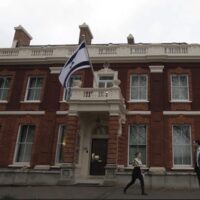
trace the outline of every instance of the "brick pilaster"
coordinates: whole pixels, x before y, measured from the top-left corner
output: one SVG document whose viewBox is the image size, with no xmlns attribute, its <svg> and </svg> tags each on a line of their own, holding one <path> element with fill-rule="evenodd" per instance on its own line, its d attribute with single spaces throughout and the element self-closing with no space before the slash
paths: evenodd
<svg viewBox="0 0 200 200">
<path fill-rule="evenodd" d="M 120 117 L 116 116 L 110 116 L 109 119 L 109 133 L 108 146 L 107 163 L 108 164 L 117 164 L 118 150 L 118 131 L 119 123 L 118 118 Z"/>
<path fill-rule="evenodd" d="M 67 123 L 67 133 L 65 139 L 65 144 L 66 144 L 64 148 L 64 159 L 65 163 L 74 163 L 75 161 L 75 157 L 76 141 L 77 135 L 78 121 L 78 117 L 76 116 L 68 116 Z"/>
</svg>

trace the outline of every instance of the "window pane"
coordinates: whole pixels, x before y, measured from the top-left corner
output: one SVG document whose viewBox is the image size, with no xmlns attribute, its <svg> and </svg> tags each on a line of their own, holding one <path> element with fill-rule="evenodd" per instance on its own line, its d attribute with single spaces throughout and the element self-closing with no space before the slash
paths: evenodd
<svg viewBox="0 0 200 200">
<path fill-rule="evenodd" d="M 177 87 L 173 87 L 172 90 L 172 98 L 175 100 L 179 100 L 180 98 L 179 92 L 179 88 Z"/>
<path fill-rule="evenodd" d="M 146 76 L 140 76 L 140 86 L 145 86 L 146 88 Z"/>
<path fill-rule="evenodd" d="M 31 158 L 31 152 L 32 146 L 34 135 L 35 130 L 35 126 L 31 125 L 25 125 L 21 127 L 20 133 L 17 145 L 18 151 L 16 157 L 16 162 L 29 162 Z"/>
<path fill-rule="evenodd" d="M 184 86 L 187 87 L 187 76 L 180 76 L 180 86 Z"/>
<path fill-rule="evenodd" d="M 23 158 L 25 150 L 25 144 L 20 144 L 19 147 L 18 151 L 17 156 L 16 162 L 23 162 Z"/>
<path fill-rule="evenodd" d="M 35 88 L 36 86 L 36 80 L 37 82 L 36 78 L 32 78 L 34 77 L 30 78 L 29 88 Z"/>
<path fill-rule="evenodd" d="M 139 90 L 140 94 L 139 92 L 140 98 L 138 99 L 144 100 L 148 99 L 146 97 L 146 87 L 140 87 L 140 92 Z"/>
<path fill-rule="evenodd" d="M 139 98 L 139 88 L 137 87 L 133 87 L 131 90 L 131 99 L 133 99 L 138 100 Z"/>
<path fill-rule="evenodd" d="M 10 86 L 11 78 L 7 77 L 0 77 L 0 100 L 7 100 L 8 91 Z"/>
<path fill-rule="evenodd" d="M 187 100 L 188 98 L 188 88 L 184 87 L 181 87 L 179 90 L 179 95 L 180 93 L 179 99 L 183 100 Z"/>
<path fill-rule="evenodd" d="M 35 93 L 35 89 L 29 89 L 28 93 L 27 100 L 34 100 L 35 98 L 34 99 Z"/>
<path fill-rule="evenodd" d="M 24 158 L 23 162 L 30 162 L 31 157 L 32 145 L 33 144 L 26 144 L 26 146 L 24 154 Z"/>
<path fill-rule="evenodd" d="M 105 88 L 105 83 L 103 82 L 99 82 L 99 88 Z"/>
<path fill-rule="evenodd" d="M 172 76 L 172 86 L 175 87 L 173 86 L 178 87 L 179 85 L 179 80 L 178 76 Z"/>
<path fill-rule="evenodd" d="M 135 87 L 137 86 L 138 88 L 139 84 L 139 77 L 137 76 L 132 76 L 132 86 Z"/>
<path fill-rule="evenodd" d="M 182 125 L 178 126 L 173 126 L 173 146 L 174 164 L 177 165 L 191 165 L 191 145 L 190 130 L 190 126 L 186 125 Z"/>
<path fill-rule="evenodd" d="M 40 100 L 41 91 L 43 82 L 43 78 L 41 77 L 30 77 L 28 89 L 27 100 Z"/>
<path fill-rule="evenodd" d="M 131 126 L 130 127 L 129 144 L 129 164 L 131 164 L 133 159 L 134 159 L 135 155 L 135 153 L 139 151 L 140 152 L 142 153 L 142 160 L 143 164 L 146 164 L 146 126 L 144 125 L 133 125 Z"/>
</svg>

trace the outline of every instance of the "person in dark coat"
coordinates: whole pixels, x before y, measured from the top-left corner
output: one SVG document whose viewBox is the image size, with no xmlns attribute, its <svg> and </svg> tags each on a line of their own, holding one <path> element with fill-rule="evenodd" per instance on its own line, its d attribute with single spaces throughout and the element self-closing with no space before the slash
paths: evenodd
<svg viewBox="0 0 200 200">
<path fill-rule="evenodd" d="M 136 180 L 137 179 L 141 180 L 140 181 L 142 193 L 142 195 L 147 195 L 147 193 L 145 193 L 144 186 L 144 180 L 143 175 L 141 171 L 142 162 L 141 159 L 141 152 L 137 152 L 135 155 L 135 160 L 134 158 L 132 165 L 133 163 L 132 179 L 126 186 L 123 191 L 125 194 L 127 190 L 132 184 L 134 184 Z"/>
<path fill-rule="evenodd" d="M 200 186 L 200 140 L 196 140 L 195 142 L 196 146 L 195 156 L 194 161 L 195 159 L 195 172 L 196 172 L 199 184 L 199 188 Z"/>
</svg>

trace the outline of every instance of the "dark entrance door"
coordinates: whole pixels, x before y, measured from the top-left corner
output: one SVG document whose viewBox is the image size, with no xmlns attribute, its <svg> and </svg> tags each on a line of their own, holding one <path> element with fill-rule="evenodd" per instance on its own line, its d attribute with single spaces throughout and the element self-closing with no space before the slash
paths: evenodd
<svg viewBox="0 0 200 200">
<path fill-rule="evenodd" d="M 90 164 L 90 175 L 105 175 L 105 168 L 107 157 L 107 139 L 92 139 L 91 159 Z"/>
</svg>

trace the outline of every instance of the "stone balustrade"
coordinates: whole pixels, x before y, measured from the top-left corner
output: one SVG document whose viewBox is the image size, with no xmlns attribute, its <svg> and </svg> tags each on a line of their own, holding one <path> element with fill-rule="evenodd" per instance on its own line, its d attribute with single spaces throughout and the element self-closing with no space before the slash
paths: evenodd
<svg viewBox="0 0 200 200">
<path fill-rule="evenodd" d="M 119 60 L 133 61 L 139 59 L 143 60 L 146 59 L 157 59 L 162 58 L 169 59 L 173 59 L 177 58 L 185 60 L 186 59 L 200 59 L 200 44 L 188 44 L 182 43 L 180 44 L 172 43 L 170 44 L 135 44 L 131 45 L 125 44 L 116 44 L 100 45 L 102 44 L 96 45 L 88 45 L 88 49 L 90 57 L 92 61 L 102 61 L 102 59 L 107 60 L 112 60 L 121 61 Z M 63 62 L 76 50 L 76 45 L 56 46 L 46 46 L 36 47 L 32 46 L 28 47 L 12 48 L 0 48 L 0 63 L 7 62 L 15 62 L 18 60 L 23 60 L 35 61 L 44 59 L 44 61 L 54 61 L 54 60 Z"/>
</svg>

